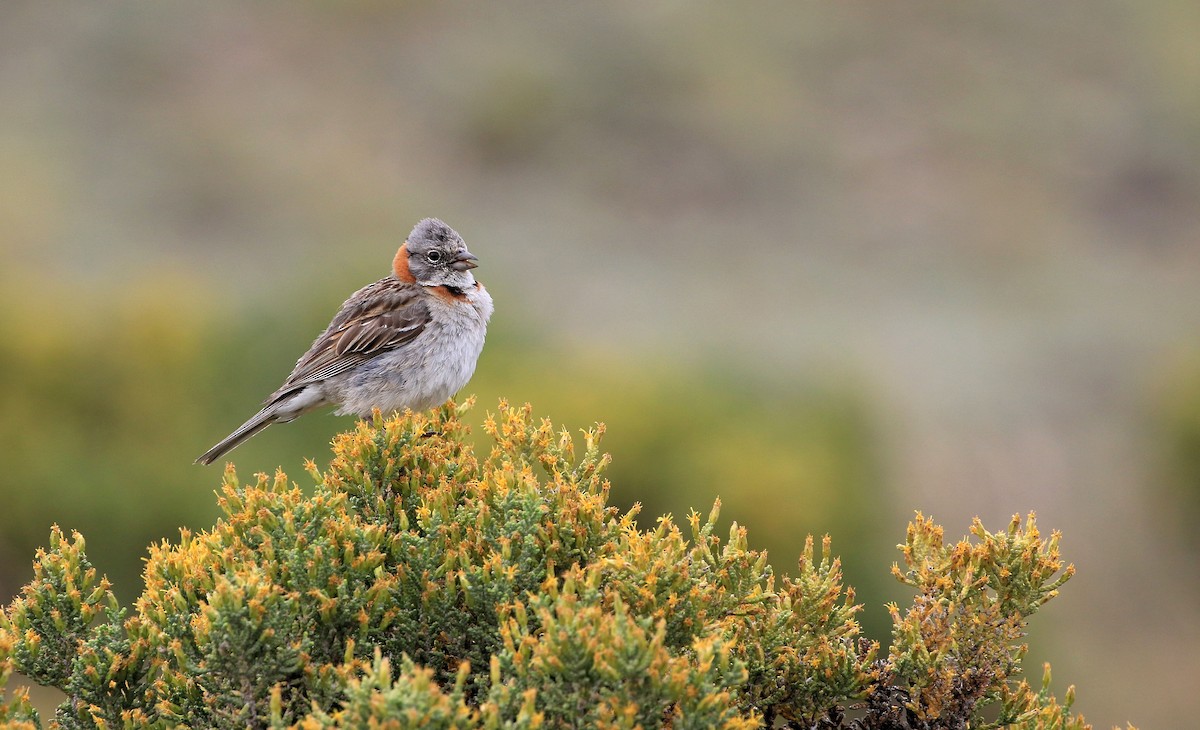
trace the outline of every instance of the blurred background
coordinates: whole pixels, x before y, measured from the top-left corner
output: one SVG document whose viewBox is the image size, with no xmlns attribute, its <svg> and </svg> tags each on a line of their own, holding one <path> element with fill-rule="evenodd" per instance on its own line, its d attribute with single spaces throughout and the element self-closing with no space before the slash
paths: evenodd
<svg viewBox="0 0 1200 730">
<path fill-rule="evenodd" d="M 644 521 L 724 502 L 722 521 L 744 524 L 779 572 L 791 571 L 807 533 L 829 533 L 860 598 L 867 631 L 886 640 L 886 601 L 908 598 L 887 572 L 914 509 L 933 515 L 957 539 L 977 514 L 993 530 L 1032 509 L 1080 572 L 1032 624 L 1030 674 L 1052 660 L 1057 694 L 1076 683 L 1078 706 L 1096 726 L 1188 727 L 1200 711 L 1200 110 L 1200 5 L 1190 2 L 775 4 L 758 8 L 717 2 L 517 3 L 350 2 L 58 3 L 7 0 L 0 9 L 0 554 L 0 593 L 7 602 L 31 576 L 30 560 L 54 523 L 84 532 L 93 561 L 127 602 L 138 594 L 146 544 L 213 524 L 220 471 L 191 461 L 256 410 L 352 290 L 387 274 L 394 250 L 420 217 L 441 216 L 467 239 L 498 306 L 474 382 L 479 422 L 502 395 L 575 430 L 606 421 L 616 503 L 644 503 Z M 353 421 L 322 414 L 264 432 L 232 455 L 244 476 L 281 465 L 303 485 L 302 457 L 326 461 L 328 440 Z"/>
</svg>

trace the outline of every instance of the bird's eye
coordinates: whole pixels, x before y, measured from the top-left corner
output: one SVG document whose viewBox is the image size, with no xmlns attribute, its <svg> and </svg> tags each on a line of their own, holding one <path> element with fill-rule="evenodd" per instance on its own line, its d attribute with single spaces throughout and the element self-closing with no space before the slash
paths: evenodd
<svg viewBox="0 0 1200 730">
<path fill-rule="evenodd" d="M 437 250 L 432 250 L 426 254 L 426 258 L 430 263 L 435 264 L 442 262 L 443 255 L 441 251 Z"/>
</svg>

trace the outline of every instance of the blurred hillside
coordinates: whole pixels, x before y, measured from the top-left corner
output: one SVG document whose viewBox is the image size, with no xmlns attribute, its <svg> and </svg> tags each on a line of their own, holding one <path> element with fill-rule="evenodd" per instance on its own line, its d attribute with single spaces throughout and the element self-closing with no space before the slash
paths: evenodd
<svg viewBox="0 0 1200 730">
<path fill-rule="evenodd" d="M 0 486 L 8 501 L 0 519 L 0 594 L 18 591 L 52 521 L 85 532 L 94 561 L 132 597 L 147 542 L 212 523 L 218 473 L 190 461 L 255 410 L 352 290 L 385 274 L 395 247 L 419 217 L 439 215 L 465 235 L 498 308 L 475 382 L 480 418 L 503 395 L 573 427 L 607 422 L 616 501 L 644 503 L 646 516 L 708 509 L 714 496 L 786 572 L 810 532 L 831 534 L 876 634 L 887 629 L 882 602 L 898 594 L 885 569 L 914 508 L 964 531 L 974 514 L 992 526 L 1028 509 L 1064 533 L 1063 551 L 1080 571 L 1044 617 L 1037 644 L 1061 681 L 1079 685 L 1078 707 L 1098 726 L 1183 727 L 1200 712 L 1200 572 L 1200 205 L 1200 9 L 1188 2 L 1115 2 L 781 6 L 757 12 L 714 2 L 593 4 L 323 3 L 59 4 L 11 0 L 0 7 Z M 325 456 L 328 439 L 352 421 L 317 414 L 265 432 L 231 456 L 245 473 Z"/>
</svg>

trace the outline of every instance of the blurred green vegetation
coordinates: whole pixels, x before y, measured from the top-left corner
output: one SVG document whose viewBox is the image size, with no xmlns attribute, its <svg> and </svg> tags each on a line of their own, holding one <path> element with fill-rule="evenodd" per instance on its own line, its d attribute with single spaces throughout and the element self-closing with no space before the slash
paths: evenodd
<svg viewBox="0 0 1200 730">
<path fill-rule="evenodd" d="M 48 281 L 5 281 L 0 320 L 0 438 L 7 456 L 0 484 L 6 503 L 0 528 L 0 575 L 7 595 L 25 574 L 30 546 L 42 543 L 48 522 L 92 527 L 104 570 L 123 577 L 136 576 L 140 569 L 138 542 L 173 534 L 176 526 L 210 514 L 208 493 L 187 489 L 187 442 L 204 437 L 217 401 L 199 402 L 194 395 L 215 362 L 204 314 L 158 304 L 182 283 L 148 280 L 119 291 L 84 292 Z"/>
<path fill-rule="evenodd" d="M 1182 535 L 1194 551 L 1200 551 L 1200 350 L 1178 358 L 1157 384 L 1157 390 L 1150 402 L 1150 427 L 1148 431 L 1157 444 L 1158 465 L 1161 476 L 1158 496 L 1164 504 L 1163 512 L 1171 517 L 1172 527 Z"/>
<path fill-rule="evenodd" d="M 94 559 L 128 601 L 138 591 L 143 547 L 185 526 L 200 527 L 213 519 L 211 490 L 219 483 L 219 469 L 193 465 L 193 458 L 239 423 L 272 390 L 341 301 L 313 286 L 302 307 L 281 297 L 265 308 L 234 315 L 186 280 L 152 275 L 110 294 L 28 281 L 7 286 L 0 307 L 0 439 L 14 456 L 0 477 L 8 508 L 0 515 L 0 573 L 8 597 L 28 578 L 29 559 L 53 522 L 89 535 Z M 794 567 L 808 533 L 830 533 L 842 546 L 847 571 L 863 598 L 878 606 L 892 597 L 880 593 L 891 579 L 877 568 L 886 516 L 868 402 L 853 384 L 780 374 L 777 383 L 746 379 L 727 361 L 700 365 L 666 357 L 625 361 L 606 354 L 551 346 L 501 326 L 493 328 L 477 376 L 464 391 L 477 394 L 483 408 L 503 397 L 535 401 L 558 421 L 585 425 L 598 418 L 611 428 L 606 447 L 613 455 L 614 502 L 625 507 L 641 501 L 648 515 L 677 514 L 722 498 L 725 517 L 755 528 L 756 543 L 782 572 Z M 296 469 L 304 457 L 326 461 L 328 440 L 351 422 L 318 413 L 264 432 L 228 457 L 249 470 Z M 886 633 L 887 614 L 875 610 L 864 617 L 868 629 Z M 24 306 L 37 290 L 44 307 Z"/>
</svg>

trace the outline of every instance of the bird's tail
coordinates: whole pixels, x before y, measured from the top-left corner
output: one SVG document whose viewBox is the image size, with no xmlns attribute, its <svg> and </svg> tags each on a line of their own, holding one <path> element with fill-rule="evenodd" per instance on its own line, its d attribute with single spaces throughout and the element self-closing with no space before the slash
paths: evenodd
<svg viewBox="0 0 1200 730">
<path fill-rule="evenodd" d="M 261 410 L 233 432 L 199 457 L 195 463 L 208 465 L 267 427 L 277 421 L 276 408 L 272 405 Z"/>
</svg>

